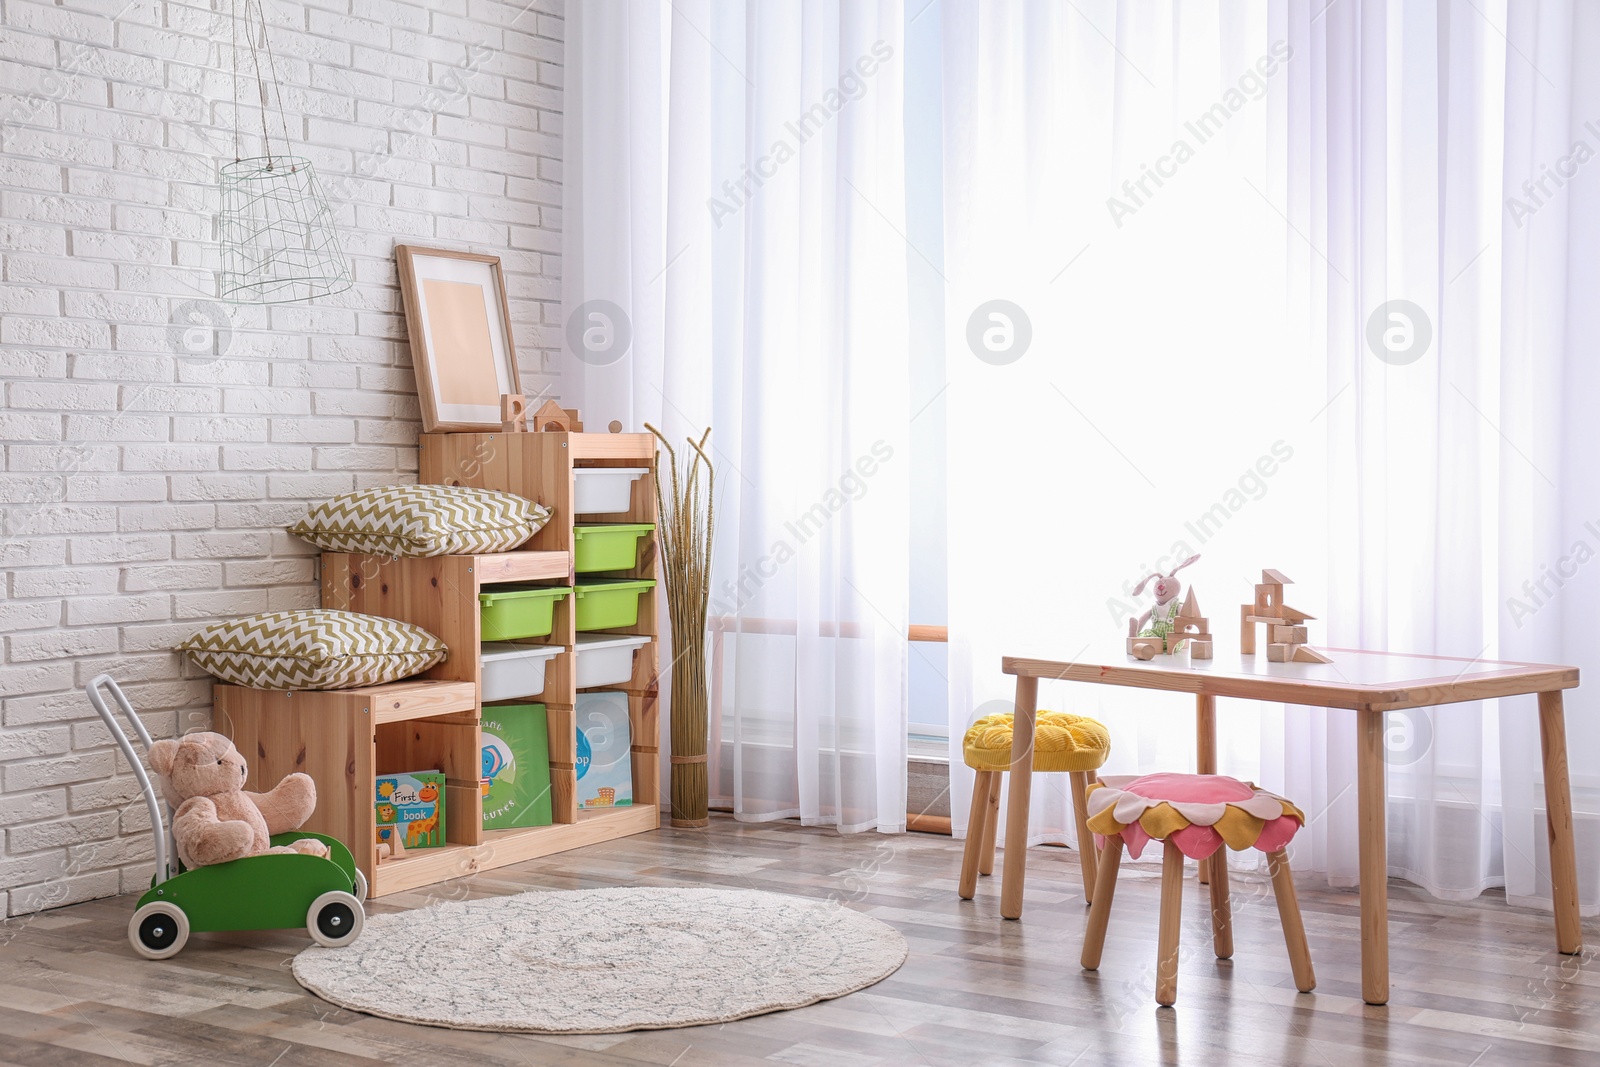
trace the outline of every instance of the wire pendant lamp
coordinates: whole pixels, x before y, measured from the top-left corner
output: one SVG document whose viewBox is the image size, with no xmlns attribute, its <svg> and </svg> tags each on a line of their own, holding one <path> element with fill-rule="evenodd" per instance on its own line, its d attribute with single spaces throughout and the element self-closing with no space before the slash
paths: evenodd
<svg viewBox="0 0 1600 1067">
<path fill-rule="evenodd" d="M 339 242 L 331 211 L 309 160 L 289 154 L 288 130 L 261 0 L 245 0 L 242 20 L 235 2 L 233 24 L 233 59 L 235 160 L 221 168 L 221 205 L 219 220 L 221 253 L 220 294 L 229 302 L 268 304 L 298 302 L 342 292 L 352 285 L 350 269 Z M 242 30 L 256 81 L 264 155 L 244 159 L 239 87 Z M 276 106 L 280 135 L 278 151 L 274 151 L 269 115 L 269 81 Z"/>
</svg>

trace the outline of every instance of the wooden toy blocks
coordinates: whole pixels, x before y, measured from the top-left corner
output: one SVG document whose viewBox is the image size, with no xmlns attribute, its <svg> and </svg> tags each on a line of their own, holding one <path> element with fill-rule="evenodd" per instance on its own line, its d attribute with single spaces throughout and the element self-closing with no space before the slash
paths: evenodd
<svg viewBox="0 0 1600 1067">
<path fill-rule="evenodd" d="M 1153 636 L 1140 636 L 1138 620 L 1130 617 L 1126 645 L 1126 653 L 1142 661 L 1148 661 L 1164 651 L 1164 642 L 1162 638 Z"/>
<path fill-rule="evenodd" d="M 1138 620 L 1130 619 L 1126 647 L 1127 653 L 1142 661 L 1148 661 L 1156 655 L 1175 652 L 1180 643 L 1187 642 L 1191 659 L 1211 659 L 1213 655 L 1213 636 L 1209 630 L 1209 619 L 1202 615 L 1194 590 L 1190 588 L 1176 615 L 1172 618 L 1170 628 L 1165 636 L 1140 636 Z"/>
<path fill-rule="evenodd" d="M 1209 630 L 1209 620 L 1201 614 L 1197 597 L 1191 586 L 1178 614 L 1174 619 L 1169 641 L 1174 648 L 1179 641 L 1188 641 L 1191 659 L 1211 659 L 1213 650 L 1212 635 Z"/>
<path fill-rule="evenodd" d="M 502 394 L 500 399 L 501 425 L 502 432 L 523 432 L 527 430 L 526 398 L 521 394 Z"/>
<path fill-rule="evenodd" d="M 1262 581 L 1256 585 L 1253 602 L 1241 606 L 1241 653 L 1252 656 L 1256 650 L 1256 625 L 1267 626 L 1267 658 L 1269 662 L 1295 662 L 1332 663 L 1331 659 L 1307 645 L 1308 628 L 1301 624 L 1316 617 L 1286 605 L 1283 596 L 1283 587 L 1293 581 L 1280 571 L 1268 569 L 1262 571 Z"/>
</svg>

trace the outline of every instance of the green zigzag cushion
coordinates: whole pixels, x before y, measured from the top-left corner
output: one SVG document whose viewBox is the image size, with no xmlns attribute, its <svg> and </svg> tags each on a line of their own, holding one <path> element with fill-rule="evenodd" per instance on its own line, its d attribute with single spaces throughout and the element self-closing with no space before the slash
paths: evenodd
<svg viewBox="0 0 1600 1067">
<path fill-rule="evenodd" d="M 176 647 L 201 669 L 224 681 L 247 687 L 276 690 L 320 690 L 384 684 L 425 671 L 445 659 L 448 651 L 440 639 L 418 626 L 392 619 L 330 609 L 306 609 L 265 613 L 215 623 L 200 630 Z"/>
<path fill-rule="evenodd" d="M 537 533 L 551 518 L 552 509 L 512 493 L 467 487 L 436 485 L 393 485 L 343 494 L 313 506 L 304 518 L 288 531 L 324 550 L 412 557 L 499 552 L 516 548 Z"/>
</svg>

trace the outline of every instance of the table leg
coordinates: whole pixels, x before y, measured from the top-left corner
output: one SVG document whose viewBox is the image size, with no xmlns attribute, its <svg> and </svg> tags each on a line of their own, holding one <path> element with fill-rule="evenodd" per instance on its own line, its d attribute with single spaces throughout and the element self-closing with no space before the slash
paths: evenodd
<svg viewBox="0 0 1600 1067">
<path fill-rule="evenodd" d="M 1013 736 L 1001 898 L 1001 915 L 1008 919 L 1020 918 L 1023 900 L 1031 788 L 1031 781 L 1038 681 L 1034 677 L 1018 676 L 1014 708 Z"/>
<path fill-rule="evenodd" d="M 1386 803 L 1384 712 L 1361 708 L 1357 713 L 1357 740 L 1359 867 L 1361 923 L 1362 992 L 1365 1003 L 1375 1005 L 1387 1004 L 1389 993 L 1387 906 Z"/>
<path fill-rule="evenodd" d="M 1217 744 L 1215 710 L 1216 701 L 1214 696 L 1200 693 L 1197 697 L 1197 772 L 1201 774 L 1217 774 Z M 1220 856 L 1220 851 L 1217 855 L 1197 862 L 1200 884 L 1209 884 L 1212 875 L 1211 866 Z"/>
<path fill-rule="evenodd" d="M 1582 947 L 1574 837 L 1564 722 L 1563 693 L 1558 690 L 1538 694 L 1552 897 L 1555 920 L 1558 951 L 1568 954 L 1579 953 Z"/>
</svg>

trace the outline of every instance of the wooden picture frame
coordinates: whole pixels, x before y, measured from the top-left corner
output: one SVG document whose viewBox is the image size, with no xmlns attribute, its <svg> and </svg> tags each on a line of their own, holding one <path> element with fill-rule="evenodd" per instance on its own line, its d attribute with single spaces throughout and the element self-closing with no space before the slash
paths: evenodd
<svg viewBox="0 0 1600 1067">
<path fill-rule="evenodd" d="M 521 393 L 505 287 L 499 256 L 402 244 L 396 246 L 397 270 L 420 402 L 423 431 L 500 431 L 502 422 L 500 396 Z"/>
</svg>

